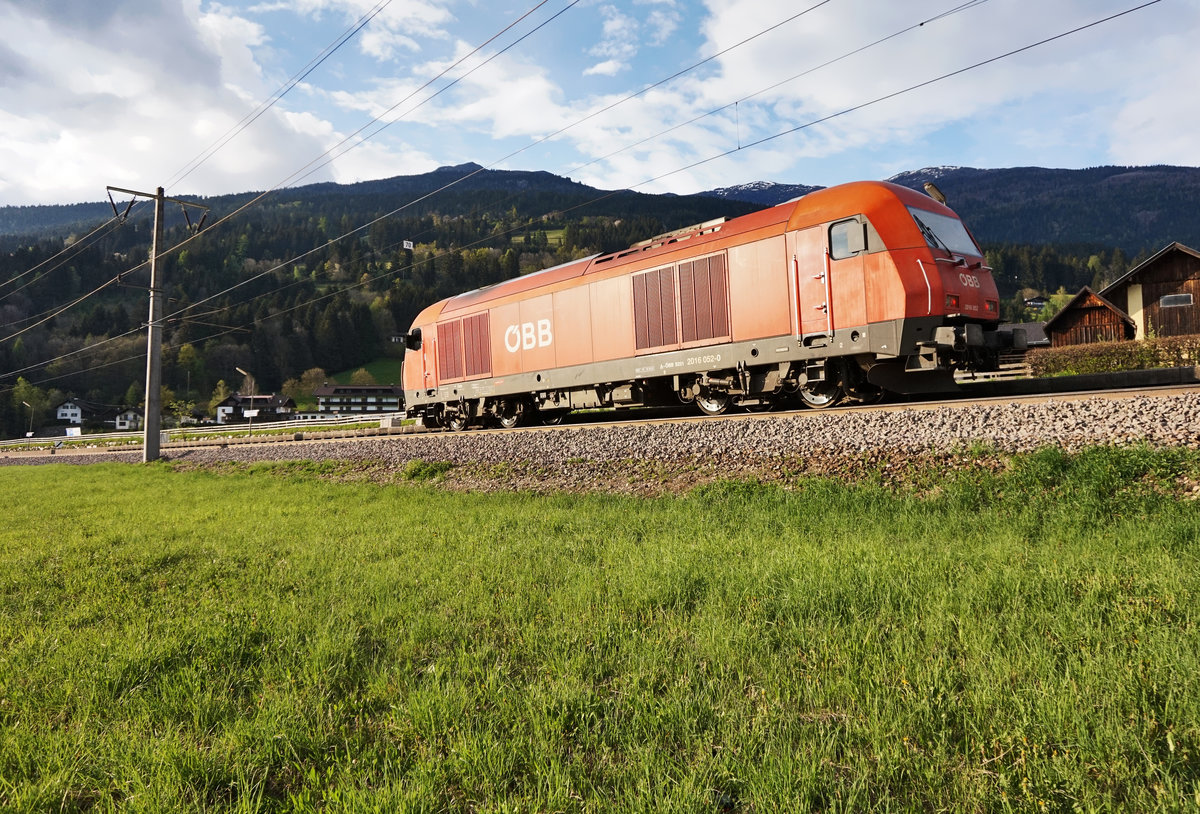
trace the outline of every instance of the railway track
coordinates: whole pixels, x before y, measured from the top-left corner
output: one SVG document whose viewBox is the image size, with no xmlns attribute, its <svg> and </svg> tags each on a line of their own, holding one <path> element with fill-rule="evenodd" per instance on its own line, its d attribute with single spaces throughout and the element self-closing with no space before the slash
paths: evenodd
<svg viewBox="0 0 1200 814">
<path fill-rule="evenodd" d="M 732 412 L 717 416 L 698 416 L 691 407 L 638 409 L 574 414 L 558 427 L 520 427 L 512 429 L 475 429 L 464 432 L 429 431 L 413 427 L 297 433 L 165 443 L 163 453 L 170 458 L 189 457 L 205 449 L 237 456 L 238 450 L 328 447 L 364 441 L 390 442 L 398 437 L 423 438 L 437 446 L 458 447 L 472 439 L 516 439 L 526 436 L 549 435 L 560 429 L 594 432 L 621 427 L 652 427 L 670 425 L 685 427 L 716 427 L 743 422 L 819 423 L 823 428 L 842 419 L 859 423 L 879 423 L 882 415 L 908 413 L 907 422 L 920 421 L 915 415 L 947 411 L 998 410 L 1012 414 L 1017 423 L 1022 405 L 1030 412 L 1046 412 L 1045 405 L 1097 400 L 1118 401 L 1145 398 L 1163 399 L 1200 394 L 1200 383 L 1191 367 L 1159 378 L 1175 378 L 1175 383 L 1140 384 L 1100 389 L 1062 389 L 1067 380 L 1056 380 L 1056 392 L 995 394 L 996 386 L 983 387 L 946 398 L 925 398 L 870 405 L 858 404 L 817 409 L 803 408 L 770 412 Z M 76 456 L 116 458 L 122 454 L 134 455 L 141 447 L 128 445 L 114 449 L 62 449 L 56 453 L 39 450 L 24 452 L 0 451 L 4 459 L 43 459 L 55 455 L 61 461 Z M 1194 431 L 1200 437 L 1200 424 Z"/>
</svg>

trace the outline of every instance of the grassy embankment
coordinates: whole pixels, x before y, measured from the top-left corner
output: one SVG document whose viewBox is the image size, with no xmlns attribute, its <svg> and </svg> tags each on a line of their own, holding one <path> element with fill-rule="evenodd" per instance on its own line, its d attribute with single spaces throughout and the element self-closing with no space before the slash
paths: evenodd
<svg viewBox="0 0 1200 814">
<path fill-rule="evenodd" d="M 340 384 L 349 385 L 354 374 L 360 370 L 364 370 L 372 376 L 377 384 L 400 384 L 402 380 L 402 360 L 394 357 L 380 357 L 365 365 L 330 375 L 330 380 Z M 407 332 L 407 325 L 403 328 Z"/>
<path fill-rule="evenodd" d="M 384 485 L 321 481 L 337 467 L 280 466 L 221 473 L 111 464 L 0 469 L 0 642 L 0 809 L 12 811 L 81 810 L 576 811 L 1181 810 L 1200 801 L 1200 503 L 1176 496 L 1180 475 L 1200 476 L 1196 455 L 1135 451 L 1024 456 L 1004 475 L 915 473 L 909 491 L 810 480 L 793 491 L 735 482 L 659 499 L 453 494 L 412 482 Z"/>
</svg>

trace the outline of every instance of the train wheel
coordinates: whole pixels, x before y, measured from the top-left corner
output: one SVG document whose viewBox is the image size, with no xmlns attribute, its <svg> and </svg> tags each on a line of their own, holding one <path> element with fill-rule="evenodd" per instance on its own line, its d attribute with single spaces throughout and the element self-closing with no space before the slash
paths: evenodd
<svg viewBox="0 0 1200 814">
<path fill-rule="evenodd" d="M 722 393 L 715 391 L 705 391 L 695 396 L 695 402 L 700 411 L 705 415 L 714 416 L 724 413 L 730 405 L 730 398 L 728 393 Z"/>
<path fill-rule="evenodd" d="M 755 413 L 769 412 L 775 409 L 778 405 L 777 401 L 773 398 L 762 398 L 754 403 L 743 403 L 740 405 L 746 412 Z"/>
<path fill-rule="evenodd" d="M 883 401 L 887 394 L 885 390 L 878 388 L 869 389 L 865 388 L 860 388 L 851 393 L 848 392 L 848 396 L 858 403 L 866 405 L 872 405 L 877 404 Z"/>
<path fill-rule="evenodd" d="M 501 428 L 510 429 L 517 427 L 522 421 L 524 414 L 524 406 L 518 402 L 512 401 L 505 401 L 500 404 L 498 409 L 495 414 L 498 423 Z"/>
<path fill-rule="evenodd" d="M 843 377 L 843 389 L 845 398 L 854 403 L 869 405 L 876 404 L 883 400 L 887 393 L 884 389 L 868 382 L 865 373 L 855 366 L 849 366 Z"/>
<path fill-rule="evenodd" d="M 451 431 L 458 432 L 464 432 L 468 427 L 468 417 L 462 413 L 456 413 L 447 419 L 446 424 Z"/>
<path fill-rule="evenodd" d="M 543 425 L 552 426 L 560 425 L 570 411 L 565 410 L 552 410 L 540 411 L 539 415 Z"/>
<path fill-rule="evenodd" d="M 821 409 L 834 406 L 841 400 L 843 393 L 840 382 L 811 382 L 802 386 L 798 392 L 802 400 L 809 408 Z"/>
</svg>

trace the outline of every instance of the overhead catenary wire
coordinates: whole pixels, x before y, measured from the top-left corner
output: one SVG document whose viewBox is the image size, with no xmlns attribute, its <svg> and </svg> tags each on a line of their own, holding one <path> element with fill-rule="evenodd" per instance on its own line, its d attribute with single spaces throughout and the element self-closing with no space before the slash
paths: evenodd
<svg viewBox="0 0 1200 814">
<path fill-rule="evenodd" d="M 271 96 L 264 100 L 201 153 L 186 164 L 171 177 L 164 186 L 172 186 L 184 180 L 263 115 L 322 64 L 348 42 L 390 4 L 393 0 L 381 0 L 365 13 L 277 89 Z"/>
<path fill-rule="evenodd" d="M 44 274 L 56 270 L 76 257 L 104 236 L 103 231 L 116 225 L 120 225 L 121 221 L 120 217 L 113 217 L 98 225 L 90 232 L 69 245 L 65 245 L 60 251 L 38 263 L 29 269 L 7 280 L 0 283 L 0 289 L 13 284 L 25 277 L 38 271 L 55 260 L 59 261 L 45 270 Z M 39 276 L 23 285 L 6 293 L 0 295 L 0 302 L 26 288 L 42 276 Z"/>
<path fill-rule="evenodd" d="M 793 75 L 692 118 L 677 124 L 606 154 L 583 163 L 573 165 L 566 171 L 574 172 L 608 160 L 623 153 L 733 107 L 736 111 L 740 104 L 777 89 L 785 85 L 871 49 L 931 23 L 989 2 L 989 0 L 969 0 L 954 7 L 918 22 Z M 739 148 L 741 145 L 739 127 L 738 136 Z"/>
<path fill-rule="evenodd" d="M 380 0 L 377 4 L 364 14 L 257 107 L 201 153 L 186 164 L 169 180 L 168 185 L 182 181 L 253 123 L 359 32 L 393 1 Z M 1 288 L 37 271 L 48 263 L 66 254 L 62 260 L 46 271 L 55 271 L 95 243 L 99 238 L 92 239 L 108 226 L 123 224 L 136 202 L 131 202 L 130 207 L 99 226 L 90 233 L 41 263 L 7 281 L 0 283 Z M 53 308 L 11 323 L 10 328 L 25 322 L 38 321 L 23 330 L 0 339 L 2 341 L 12 338 L 55 317 L 108 287 L 112 280 L 85 296 L 62 308 Z M 45 275 L 41 275 L 0 297 L 0 301 L 23 290 L 39 280 Z M 121 274 L 134 272 L 144 264 Z M 48 314 L 47 320 L 40 319 Z"/>
<path fill-rule="evenodd" d="M 337 145 L 324 153 L 270 189 L 257 196 L 233 212 L 225 216 L 209 227 L 211 229 L 223 224 L 265 198 L 273 192 L 288 183 L 301 173 L 361 132 L 402 104 L 402 100 L 383 114 L 375 117 L 369 123 L 345 138 Z M 435 76 L 404 99 L 410 99 L 416 93 L 432 84 L 520 23 L 546 4 L 550 0 L 541 0 L 530 9 L 493 36 Z M 124 275 L 135 272 L 149 264 L 149 259 L 120 273 L 89 294 L 73 301 L 66 306 L 55 310 L 47 317 L 13 334 L 0 338 L 0 342 L 8 341 L 44 323 L 57 316 L 108 286 L 116 282 Z M 504 51 L 509 49 L 549 23 L 570 8 L 578 4 L 581 0 L 572 0 L 565 7 L 548 19 L 506 47 Z M 161 258 L 180 250 L 197 238 L 199 234 L 195 234 L 161 253 L 157 256 Z M 211 297 L 194 304 L 190 307 L 210 301 Z M 8 376 L 24 371 L 16 371 L 3 375 Z M 370 138 L 373 133 L 365 138 Z"/>
<path fill-rule="evenodd" d="M 516 26 L 550 1 L 541 0 L 534 6 L 480 45 L 432 78 L 418 89 L 384 113 L 375 117 L 367 124 L 344 139 L 332 148 L 308 163 L 270 189 L 260 194 L 248 202 L 210 226 L 210 230 L 225 223 L 263 199 L 295 178 L 299 174 L 330 154 L 334 150 L 378 121 L 421 90 L 426 88 L 444 76 Z M 50 315 L 14 334 L 0 338 L 0 342 L 15 338 L 37 326 L 43 324 L 81 302 L 106 287 L 115 283 L 123 276 L 137 271 L 150 263 L 148 259 L 118 274 L 98 288 L 62 307 L 54 310 Z M 100 342 L 86 348 L 82 348 L 46 362 L 3 374 L 3 377 L 13 376 L 78 354 L 104 343 Z M 572 0 L 566 6 L 551 17 L 537 26 L 531 31 L 523 35 L 504 49 L 506 51 L 555 19 L 567 10 L 578 4 L 581 0 Z M 199 235 L 195 234 L 159 254 L 157 257 L 161 258 L 176 252 L 196 239 Z M 211 297 L 194 304 L 190 307 L 210 301 Z M 363 142 L 375 134 L 373 133 L 364 138 Z M 317 247 L 314 251 L 324 247 Z"/>
<path fill-rule="evenodd" d="M 627 189 L 635 189 L 733 154 L 741 150 L 759 146 L 774 140 L 852 113 L 928 86 L 1016 55 L 1119 18 L 1156 4 L 1163 0 L 1150 0 L 1143 4 L 984 60 L 804 123 L 691 163 L 634 184 Z M 368 228 L 376 223 L 401 211 L 401 207 L 333 240 L 339 240 Z M 616 190 L 598 197 L 589 202 L 562 211 L 566 213 L 620 194 L 626 190 Z M 295 261 L 311 254 L 315 249 L 298 257 L 275 266 L 259 275 L 239 284 L 244 284 L 263 275 L 276 271 Z M 468 175 L 417 200 L 422 200 L 464 180 Z M 967 7 L 980 4 L 987 0 L 972 0 L 962 6 Z M 957 8 L 931 19 L 937 19 L 961 8 Z M 348 286 L 340 290 L 353 289 L 362 283 Z M 238 286 L 234 286 L 220 293 L 227 293 Z"/>
<path fill-rule="evenodd" d="M 750 149 L 800 131 L 832 120 L 968 72 L 1098 26 L 1158 4 L 1163 0 L 1149 1 L 1017 48 L 872 99 L 806 122 L 745 144 L 737 148 L 724 151 L 644 180 L 627 188 L 635 189 L 733 154 L 743 149 Z M 620 194 L 626 190 L 616 190 L 597 197 L 590 201 L 563 211 L 570 212 Z M 344 236 L 355 233 L 395 213 L 394 211 Z M 390 271 L 374 277 L 370 281 L 396 273 Z M 366 283 L 360 282 L 340 290 L 350 290 Z M 287 309 L 288 313 L 310 303 L 306 303 Z M 317 302 L 325 297 L 318 297 L 308 302 Z M 275 267 L 272 271 L 282 267 L 285 263 Z"/>
<path fill-rule="evenodd" d="M 703 59 L 696 63 L 615 102 L 589 114 L 564 127 L 537 140 L 493 162 L 486 167 L 481 167 L 451 182 L 348 232 L 344 233 L 322 245 L 251 277 L 193 304 L 189 308 L 208 302 L 275 271 L 282 267 L 298 261 L 324 248 L 330 243 L 336 242 L 358 233 L 408 208 L 432 197 L 484 171 L 516 156 L 593 118 L 689 72 L 788 23 L 832 1 L 822 0 L 821 1 L 762 30 L 717 53 Z M 506 47 L 506 50 L 536 31 L 576 4 L 580 0 L 574 0 L 553 16 L 515 42 Z M 424 104 L 503 52 L 502 50 L 434 94 L 420 103 Z M 377 117 L 376 121 L 396 109 L 404 99 Z M 386 124 L 371 133 L 368 137 L 372 137 L 385 128 Z M 365 127 L 341 142 L 344 143 L 350 138 L 363 131 Z M 322 164 L 311 171 L 315 171 L 326 164 Z M 976 2 L 985 2 L 985 0 L 972 0 Z M 412 98 L 412 93 L 405 100 Z"/>
</svg>

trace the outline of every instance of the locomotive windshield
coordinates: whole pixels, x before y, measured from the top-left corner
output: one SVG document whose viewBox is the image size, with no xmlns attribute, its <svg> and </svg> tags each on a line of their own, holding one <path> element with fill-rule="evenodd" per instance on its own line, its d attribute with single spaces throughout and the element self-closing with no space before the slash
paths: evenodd
<svg viewBox="0 0 1200 814">
<path fill-rule="evenodd" d="M 907 207 L 930 247 L 941 249 L 954 254 L 978 256 L 982 258 L 983 254 L 961 221 L 955 218 L 913 207 Z"/>
</svg>

